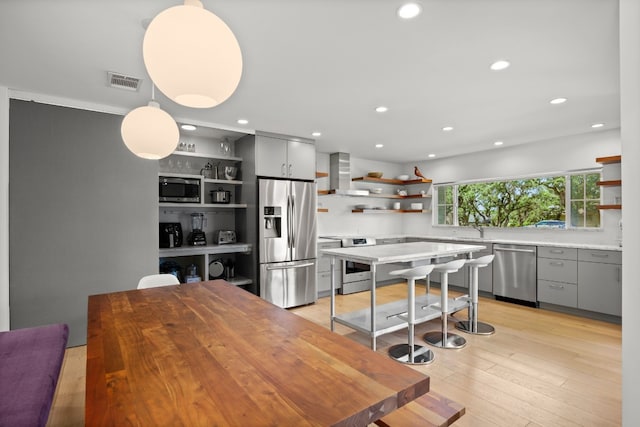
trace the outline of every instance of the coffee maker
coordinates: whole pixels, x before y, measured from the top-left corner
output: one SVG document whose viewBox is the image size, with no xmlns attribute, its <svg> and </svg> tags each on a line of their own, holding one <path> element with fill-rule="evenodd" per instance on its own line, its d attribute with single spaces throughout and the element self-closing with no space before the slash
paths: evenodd
<svg viewBox="0 0 640 427">
<path fill-rule="evenodd" d="M 191 213 L 191 228 L 192 230 L 188 237 L 188 241 L 189 245 L 196 246 L 203 246 L 207 244 L 204 229 L 206 226 L 206 218 L 204 213 Z"/>
</svg>

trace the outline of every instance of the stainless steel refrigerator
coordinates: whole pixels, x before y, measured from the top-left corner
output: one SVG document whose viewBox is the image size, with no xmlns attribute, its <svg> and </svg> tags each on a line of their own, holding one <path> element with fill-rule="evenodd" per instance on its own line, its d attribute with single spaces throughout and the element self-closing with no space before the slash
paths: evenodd
<svg viewBox="0 0 640 427">
<path fill-rule="evenodd" d="M 316 246 L 316 187 L 314 182 L 282 180 L 258 179 L 258 222 L 259 236 L 260 296 L 264 299 L 284 308 L 307 304 L 317 301 L 316 266 L 317 251 Z"/>
</svg>

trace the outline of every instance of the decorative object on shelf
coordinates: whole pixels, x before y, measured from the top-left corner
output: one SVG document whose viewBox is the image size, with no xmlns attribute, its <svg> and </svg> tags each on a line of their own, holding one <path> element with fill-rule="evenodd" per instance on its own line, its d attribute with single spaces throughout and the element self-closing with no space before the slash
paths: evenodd
<svg viewBox="0 0 640 427">
<path fill-rule="evenodd" d="M 422 210 L 423 208 L 423 204 L 421 203 L 411 203 L 411 209 L 414 210 Z"/>
<path fill-rule="evenodd" d="M 196 147 L 195 143 L 189 143 L 187 146 L 187 151 L 190 152 L 194 152 L 196 151 Z"/>
<path fill-rule="evenodd" d="M 397 191 L 396 189 L 396 193 L 400 196 L 404 196 L 403 197 L 408 195 L 407 191 L 406 190 L 398 189 Z"/>
<path fill-rule="evenodd" d="M 229 157 L 231 154 L 231 144 L 228 138 L 225 137 L 220 144 L 220 148 L 219 151 L 222 156 Z"/>
<path fill-rule="evenodd" d="M 143 44 L 143 57 L 146 69 L 152 80 L 165 95 L 178 104 L 194 108 L 210 108 L 220 104 L 230 97 L 238 86 L 242 72 L 242 55 L 238 42 L 230 28 L 218 17 L 204 8 L 199 0 L 185 0 L 183 5 L 171 7 L 159 13 L 150 23 L 145 33 Z"/>
<path fill-rule="evenodd" d="M 409 180 L 409 175 L 400 175 L 396 177 L 397 180 L 404 181 Z"/>
<path fill-rule="evenodd" d="M 401 206 L 400 202 L 394 202 L 392 206 L 392 209 L 395 210 L 400 210 Z"/>
<path fill-rule="evenodd" d="M 383 174 L 383 172 L 370 172 L 366 175 L 369 177 L 376 178 L 382 178 Z"/>
<path fill-rule="evenodd" d="M 419 166 L 415 166 L 414 169 L 414 175 L 419 178 L 427 179 L 422 173 L 418 167 Z"/>
<path fill-rule="evenodd" d="M 130 151 L 139 157 L 146 159 L 157 160 L 169 156 L 177 147 L 179 140 L 179 130 L 176 122 L 169 114 L 160 109 L 160 105 L 154 99 L 154 88 L 152 84 L 152 99 L 147 106 L 137 108 L 129 112 L 123 119 L 121 126 L 121 135 L 124 143 Z"/>
<path fill-rule="evenodd" d="M 382 192 L 382 188 L 373 188 L 369 190 L 371 192 L 369 193 L 377 194 L 381 194 Z"/>
</svg>

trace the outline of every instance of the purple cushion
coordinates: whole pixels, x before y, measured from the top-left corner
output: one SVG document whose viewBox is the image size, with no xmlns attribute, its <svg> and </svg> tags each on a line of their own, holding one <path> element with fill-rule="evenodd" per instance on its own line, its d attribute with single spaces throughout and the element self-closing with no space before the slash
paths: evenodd
<svg viewBox="0 0 640 427">
<path fill-rule="evenodd" d="M 63 360 L 68 337 L 68 327 L 65 323 L 0 332 L 0 426 L 18 426 L 25 427 L 46 425 Z"/>
</svg>

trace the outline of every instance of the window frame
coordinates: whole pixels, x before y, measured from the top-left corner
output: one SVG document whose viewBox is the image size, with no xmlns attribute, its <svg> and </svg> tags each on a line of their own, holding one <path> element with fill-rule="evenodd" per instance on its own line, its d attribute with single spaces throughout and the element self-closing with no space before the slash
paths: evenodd
<svg viewBox="0 0 640 427">
<path fill-rule="evenodd" d="M 458 215 L 458 189 L 459 185 L 477 184 L 541 178 L 562 176 L 565 180 L 565 199 L 564 203 L 565 215 L 565 228 L 554 228 L 554 230 L 581 230 L 585 231 L 598 230 L 602 230 L 603 224 L 602 211 L 598 209 L 599 217 L 599 226 L 595 227 L 581 226 L 576 226 L 572 225 L 571 212 L 571 203 L 577 201 L 590 202 L 597 201 L 598 205 L 602 203 L 603 192 L 601 187 L 598 187 L 599 195 L 599 199 L 593 199 L 587 198 L 586 187 L 583 187 L 583 199 L 572 199 L 571 176 L 584 175 L 586 183 L 586 176 L 592 174 L 598 174 L 598 180 L 602 180 L 602 168 L 590 168 L 568 171 L 507 177 L 499 177 L 488 179 L 482 179 L 437 183 L 433 183 L 434 211 L 432 218 L 432 227 L 450 227 L 473 228 L 470 226 L 460 225 Z M 439 210 L 441 206 L 449 206 L 446 204 L 439 204 L 439 192 L 441 187 L 451 186 L 453 194 L 453 224 L 439 224 Z M 490 228 L 511 229 L 515 230 L 520 229 L 526 229 L 523 227 L 496 227 L 490 226 Z M 585 208 L 583 224 L 586 224 L 586 215 L 588 213 Z M 536 229 L 544 230 L 545 228 L 530 227 Z"/>
</svg>

